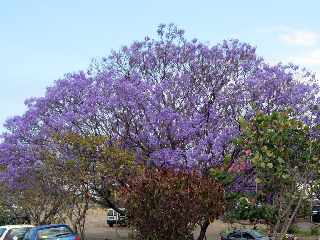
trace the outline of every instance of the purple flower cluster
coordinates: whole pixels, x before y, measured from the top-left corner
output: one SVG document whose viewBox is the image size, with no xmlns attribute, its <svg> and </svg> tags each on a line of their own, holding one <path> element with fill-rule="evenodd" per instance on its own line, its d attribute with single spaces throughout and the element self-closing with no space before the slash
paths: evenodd
<svg viewBox="0 0 320 240">
<path fill-rule="evenodd" d="M 25 101 L 28 109 L 23 115 L 8 120 L 6 124 L 7 131 L 2 136 L 2 142 L 0 146 L 0 163 L 7 165 L 7 172 L 2 175 L 7 179 L 18 176 L 31 169 L 41 160 L 39 149 L 54 150 L 51 139 L 52 134 L 72 131 L 84 135 L 91 134 L 107 136 L 112 141 L 121 142 L 125 147 L 136 150 L 138 156 L 146 157 L 156 164 L 191 167 L 196 165 L 215 166 L 221 164 L 225 154 L 230 147 L 230 143 L 239 133 L 239 117 L 251 118 L 257 110 L 268 112 L 290 108 L 302 119 L 309 124 L 316 124 L 320 119 L 320 115 L 317 107 L 319 102 L 318 94 L 319 89 L 314 76 L 291 65 L 279 65 L 272 66 L 256 55 L 254 47 L 236 40 L 225 41 L 213 46 L 194 40 L 189 42 L 185 39 L 181 30 L 172 27 L 159 29 L 159 40 L 146 39 L 114 52 L 110 56 L 99 61 L 86 72 L 68 74 L 48 88 L 44 97 L 35 98 Z"/>
</svg>

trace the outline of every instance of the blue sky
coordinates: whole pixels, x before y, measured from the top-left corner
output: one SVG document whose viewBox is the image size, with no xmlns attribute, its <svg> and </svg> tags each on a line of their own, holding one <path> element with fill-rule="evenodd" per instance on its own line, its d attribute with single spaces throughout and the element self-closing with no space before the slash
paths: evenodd
<svg viewBox="0 0 320 240">
<path fill-rule="evenodd" d="M 247 0 L 202 0 L 184 1 L 164 0 L 159 1 L 145 0 L 129 0 L 125 1 L 117 0 L 89 0 L 85 1 L 77 0 L 40 0 L 36 1 L 28 0 L 0 1 L 0 126 L 9 117 L 22 113 L 26 110 L 23 103 L 26 98 L 43 95 L 47 86 L 51 85 L 55 79 L 61 77 L 66 73 L 86 69 L 92 58 L 107 55 L 111 49 L 116 49 L 133 41 L 143 39 L 144 35 L 154 36 L 157 25 L 161 23 L 174 23 L 186 30 L 187 37 L 200 39 L 214 44 L 224 39 L 237 38 L 257 46 L 259 54 L 271 62 L 293 62 L 304 66 L 313 71 L 320 73 L 320 19 L 319 15 L 320 1 L 316 0 L 271 0 L 265 1 Z"/>
</svg>

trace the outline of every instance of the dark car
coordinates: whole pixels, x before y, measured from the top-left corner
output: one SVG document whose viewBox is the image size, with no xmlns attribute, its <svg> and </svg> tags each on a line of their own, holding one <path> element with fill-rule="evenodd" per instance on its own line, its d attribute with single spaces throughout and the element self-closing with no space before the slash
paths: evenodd
<svg viewBox="0 0 320 240">
<path fill-rule="evenodd" d="M 221 240 L 269 240 L 269 237 L 256 230 L 232 230 L 234 231 L 227 232 L 223 234 L 221 234 Z"/>
<path fill-rule="evenodd" d="M 75 234 L 68 225 L 62 224 L 52 224 L 48 225 L 41 225 L 30 229 L 25 235 L 23 240 L 80 240 L 80 237 Z"/>
<path fill-rule="evenodd" d="M 320 222 L 320 207 L 318 204 L 317 206 L 313 206 L 312 209 L 312 221 L 318 223 Z"/>
</svg>

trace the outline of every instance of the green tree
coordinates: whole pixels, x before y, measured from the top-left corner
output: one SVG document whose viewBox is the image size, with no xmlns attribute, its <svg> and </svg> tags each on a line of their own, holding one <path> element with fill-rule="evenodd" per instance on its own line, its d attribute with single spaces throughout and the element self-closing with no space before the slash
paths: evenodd
<svg viewBox="0 0 320 240">
<path fill-rule="evenodd" d="M 121 148 L 119 143 L 112 143 L 104 136 L 89 135 L 85 136 L 70 132 L 70 133 L 55 135 L 53 139 L 55 143 L 56 147 L 51 153 L 51 159 L 54 159 L 54 166 L 59 168 L 65 178 L 67 178 L 67 183 L 78 186 L 77 190 L 82 189 L 83 193 L 92 201 L 99 204 L 104 207 L 108 208 L 112 208 L 121 213 L 121 211 L 118 206 L 118 200 L 115 194 L 120 187 L 126 185 L 128 178 L 135 174 L 136 170 L 135 156 L 131 152 Z"/>
<path fill-rule="evenodd" d="M 320 144 L 319 139 L 310 127 L 292 117 L 289 112 L 275 112 L 269 115 L 258 112 L 256 116 L 253 120 L 249 121 L 241 120 L 241 126 L 242 134 L 235 142 L 242 147 L 245 156 L 251 160 L 256 176 L 256 181 L 259 187 L 259 194 L 266 196 L 272 196 L 272 205 L 275 210 L 275 217 L 276 221 L 272 228 L 273 236 L 277 239 L 282 239 L 293 221 L 299 209 L 304 198 L 307 197 L 313 184 L 315 178 L 319 172 L 320 167 L 319 160 Z"/>
<path fill-rule="evenodd" d="M 18 189 L 8 186 L 4 183 L 0 187 L 0 204 L 3 204 L 10 214 L 19 220 L 26 215 L 30 222 L 37 225 L 41 224 L 56 223 L 68 221 L 76 232 L 84 239 L 85 237 L 85 220 L 90 201 L 96 202 L 104 207 L 109 207 L 114 208 L 117 212 L 119 201 L 115 198 L 115 194 L 120 187 L 126 184 L 126 179 L 134 173 L 134 155 L 127 151 L 120 148 L 117 143 L 110 144 L 106 137 L 91 135 L 83 136 L 71 132 L 55 134 L 49 140 L 51 144 L 51 148 L 35 149 L 39 158 L 39 163 L 28 176 L 23 176 L 16 180 L 19 186 L 25 186 Z"/>
</svg>

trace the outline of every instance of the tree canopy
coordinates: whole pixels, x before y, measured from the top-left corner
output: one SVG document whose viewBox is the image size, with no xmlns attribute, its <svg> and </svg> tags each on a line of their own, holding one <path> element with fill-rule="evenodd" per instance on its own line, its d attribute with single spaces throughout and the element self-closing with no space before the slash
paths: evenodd
<svg viewBox="0 0 320 240">
<path fill-rule="evenodd" d="M 16 177 L 24 174 L 39 165 L 43 159 L 39 154 L 44 148 L 49 151 L 56 146 L 51 137 L 57 133 L 62 134 L 71 132 L 84 136 L 93 135 L 106 137 L 109 141 L 118 143 L 124 148 L 134 151 L 137 161 L 158 165 L 189 168 L 195 166 L 200 166 L 204 173 L 213 166 L 218 166 L 222 164 L 226 153 L 231 153 L 233 160 L 237 158 L 237 151 L 230 142 L 239 134 L 239 118 L 250 119 L 259 110 L 266 113 L 283 110 L 290 107 L 296 116 L 310 126 L 320 121 L 319 112 L 316 107 L 319 101 L 317 95 L 319 88 L 313 75 L 293 65 L 271 65 L 255 54 L 255 48 L 248 44 L 234 40 L 224 41 L 216 45 L 202 43 L 195 39 L 190 41 L 184 37 L 184 32 L 173 25 L 160 25 L 158 29 L 158 39 L 147 38 L 124 47 L 93 63 L 89 70 L 76 73 L 66 74 L 64 78 L 55 81 L 54 85 L 48 88 L 44 96 L 26 100 L 27 110 L 23 115 L 10 118 L 4 126 L 8 129 L 2 136 L 2 142 L 0 146 L 0 163 L 6 166 L 6 170 L 1 173 L 2 177 L 13 184 Z"/>
</svg>

